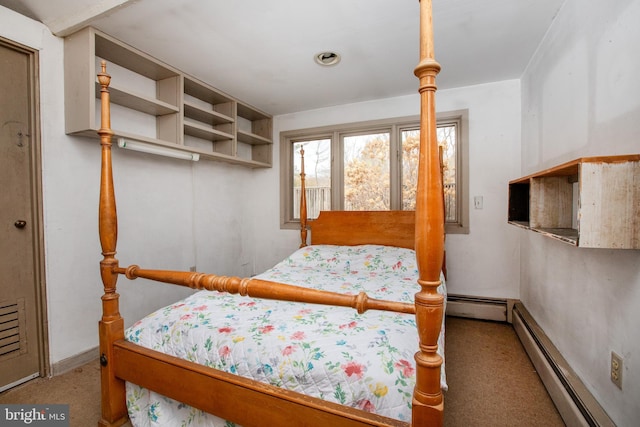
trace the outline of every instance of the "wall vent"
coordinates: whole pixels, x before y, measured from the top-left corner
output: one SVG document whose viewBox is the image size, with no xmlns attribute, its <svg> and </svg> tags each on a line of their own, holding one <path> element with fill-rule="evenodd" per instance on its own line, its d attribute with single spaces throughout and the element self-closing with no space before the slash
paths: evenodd
<svg viewBox="0 0 640 427">
<path fill-rule="evenodd" d="M 16 357 L 27 352 L 26 339 L 25 316 L 25 300 L 22 298 L 17 300 L 14 304 L 9 304 L 5 302 L 0 303 L 0 360 L 4 360 Z"/>
</svg>

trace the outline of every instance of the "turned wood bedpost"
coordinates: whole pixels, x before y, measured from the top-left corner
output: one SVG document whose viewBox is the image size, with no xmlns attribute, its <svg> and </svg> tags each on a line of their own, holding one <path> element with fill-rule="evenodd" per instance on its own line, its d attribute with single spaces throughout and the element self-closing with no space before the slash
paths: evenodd
<svg viewBox="0 0 640 427">
<path fill-rule="evenodd" d="M 119 296 L 116 289 L 118 262 L 116 258 L 117 222 L 115 195 L 113 183 L 111 153 L 111 139 L 113 135 L 110 123 L 110 108 L 108 87 L 110 82 L 110 77 L 106 72 L 106 63 L 102 61 L 102 70 L 98 75 L 98 79 L 101 86 L 101 127 L 98 131 L 101 147 L 101 173 L 99 207 L 99 233 L 103 259 L 100 263 L 100 271 L 104 289 L 102 300 L 103 315 L 99 323 L 101 376 L 101 418 L 98 423 L 99 426 L 115 426 L 122 425 L 127 419 L 127 413 L 124 381 L 116 378 L 113 361 L 113 341 L 124 339 L 124 322 L 119 312 Z"/>
<path fill-rule="evenodd" d="M 301 238 L 301 243 L 300 248 L 307 246 L 307 211 L 306 188 L 306 176 L 304 166 L 304 150 L 301 146 L 300 152 L 301 160 L 301 170 L 300 174 L 301 184 L 300 208 L 300 212 Z"/>
<path fill-rule="evenodd" d="M 419 79 L 419 89 L 421 100 L 421 120 L 419 174 L 416 201 L 416 242 L 415 246 L 421 290 L 415 295 L 416 319 L 420 340 L 420 350 L 415 354 L 417 377 L 413 398 L 412 426 L 443 426 L 444 401 L 441 389 L 440 374 L 442 359 L 437 353 L 437 342 L 442 322 L 444 297 L 437 293 L 444 256 L 444 216 L 438 142 L 437 143 L 435 98 L 436 86 L 435 79 L 441 67 L 434 59 L 432 12 L 432 0 L 420 0 L 420 61 L 415 70 L 415 74 Z"/>
</svg>

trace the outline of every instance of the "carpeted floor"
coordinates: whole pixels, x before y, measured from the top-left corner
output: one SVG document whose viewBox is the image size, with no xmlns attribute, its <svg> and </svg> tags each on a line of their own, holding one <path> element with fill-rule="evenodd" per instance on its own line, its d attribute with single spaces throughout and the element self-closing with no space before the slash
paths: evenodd
<svg viewBox="0 0 640 427">
<path fill-rule="evenodd" d="M 17 404 L 21 403 L 30 404 L 69 404 L 70 427 L 78 427 L 97 426 L 100 410 L 100 366 L 97 359 L 92 362 L 64 374 L 50 378 L 39 378 L 4 392 L 0 393 L 0 403 L 7 404 Z"/>
<path fill-rule="evenodd" d="M 446 371 L 449 390 L 445 395 L 445 427 L 511 427 L 542 426 L 546 427 L 565 426 L 529 360 L 512 327 L 508 324 L 447 317 L 446 334 Z M 0 394 L 0 403 L 23 403 L 46 404 L 64 403 L 70 405 L 70 427 L 95 426 L 99 417 L 100 405 L 99 364 L 96 360 L 65 374 L 51 378 L 40 378 Z"/>
<path fill-rule="evenodd" d="M 450 388 L 445 395 L 445 426 L 451 427 L 492 426 L 543 427 L 564 426 L 563 422 L 511 325 L 499 323 L 447 317 L 445 350 L 447 382 Z"/>
</svg>

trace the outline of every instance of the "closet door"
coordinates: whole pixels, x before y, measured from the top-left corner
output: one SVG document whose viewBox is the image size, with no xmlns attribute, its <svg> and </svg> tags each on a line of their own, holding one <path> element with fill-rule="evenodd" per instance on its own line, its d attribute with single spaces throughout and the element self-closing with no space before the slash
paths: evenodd
<svg viewBox="0 0 640 427">
<path fill-rule="evenodd" d="M 0 181 L 2 189 L 0 193 L 0 281 L 0 390 L 6 389 L 39 375 L 41 370 L 41 355 L 43 351 L 42 319 L 39 302 L 39 229 L 37 172 L 35 143 L 38 139 L 35 133 L 35 53 L 0 40 L 0 94 Z"/>
</svg>

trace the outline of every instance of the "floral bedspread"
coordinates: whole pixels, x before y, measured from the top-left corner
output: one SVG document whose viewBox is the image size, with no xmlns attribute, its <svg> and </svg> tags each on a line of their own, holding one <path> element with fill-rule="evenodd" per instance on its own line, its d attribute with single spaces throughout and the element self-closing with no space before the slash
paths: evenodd
<svg viewBox="0 0 640 427">
<path fill-rule="evenodd" d="M 355 309 L 257 299 L 202 290 L 179 302 L 156 311 L 126 330 L 126 339 L 142 346 L 259 381 L 404 421 L 410 421 L 412 392 L 415 384 L 415 368 L 414 355 L 419 347 L 414 315 L 377 311 L 369 311 L 359 316 Z M 353 246 L 316 245 L 300 249 L 257 278 L 356 295 L 363 290 L 372 298 L 412 302 L 418 289 L 415 254 L 412 250 L 375 245 Z M 134 426 L 230 426 L 234 424 L 132 384 L 127 383 L 127 401 L 130 418 Z M 447 390 L 443 363 L 441 386 Z M 441 354 L 444 347 L 444 328 L 439 343 Z M 444 284 L 439 291 L 445 294 Z"/>
</svg>

